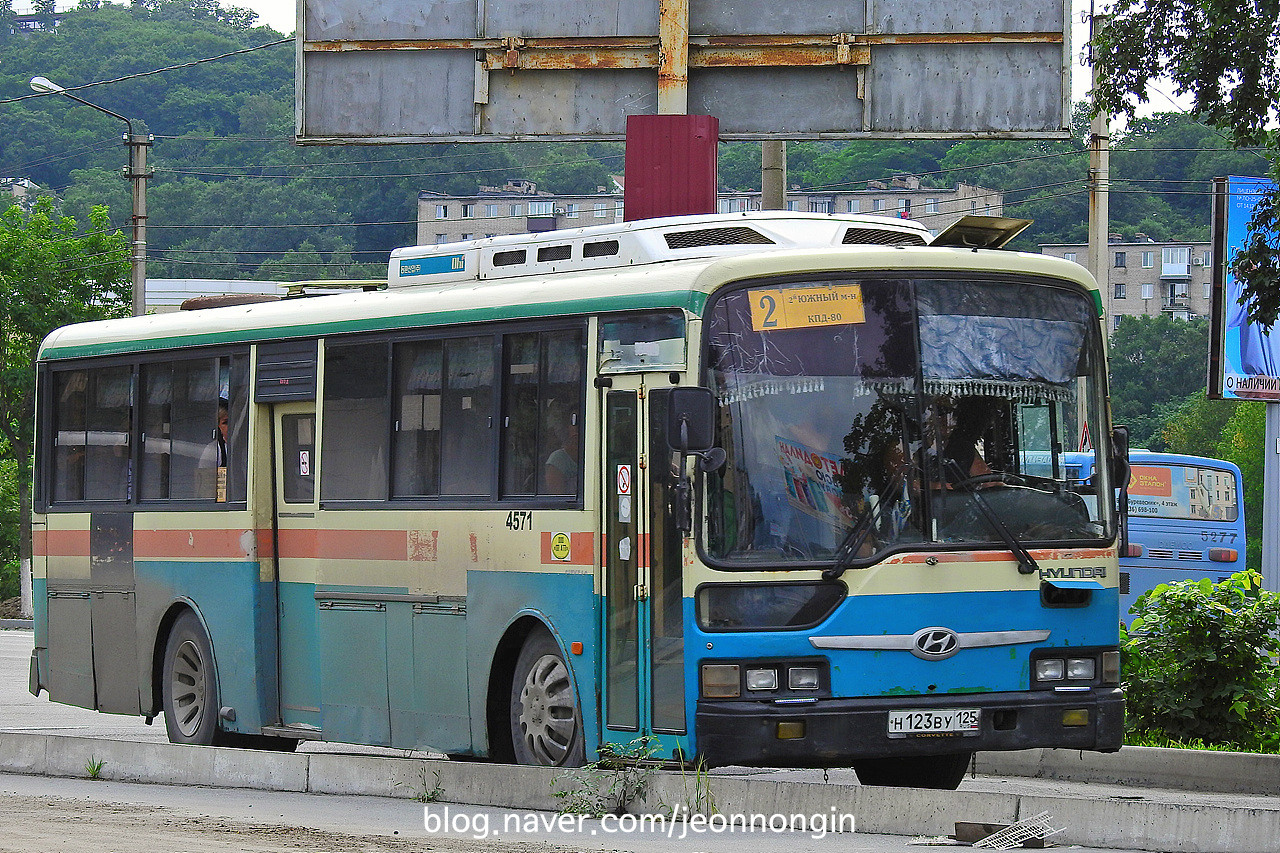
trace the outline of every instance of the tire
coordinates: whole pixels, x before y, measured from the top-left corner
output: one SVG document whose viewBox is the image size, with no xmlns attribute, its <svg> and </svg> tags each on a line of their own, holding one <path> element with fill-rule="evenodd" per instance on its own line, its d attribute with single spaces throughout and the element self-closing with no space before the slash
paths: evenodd
<svg viewBox="0 0 1280 853">
<path fill-rule="evenodd" d="M 219 696 L 211 644 L 202 624 L 193 612 L 188 610 L 178 617 L 169 633 L 161 670 L 162 708 L 169 740 L 173 743 L 207 745 L 222 744 L 222 738 L 218 727 Z"/>
<path fill-rule="evenodd" d="M 557 645 L 549 634 L 540 629 L 527 638 L 518 658 L 511 687 L 510 710 L 510 726 L 516 762 L 527 765 L 576 767 L 584 764 L 584 753 L 581 716 L 569 670 Z"/>
<path fill-rule="evenodd" d="M 911 787 L 931 789 L 956 790 L 963 779 L 972 758 L 973 751 L 954 754 L 896 758 L 861 759 L 852 763 L 861 784 L 871 786 L 898 787 Z"/>
</svg>

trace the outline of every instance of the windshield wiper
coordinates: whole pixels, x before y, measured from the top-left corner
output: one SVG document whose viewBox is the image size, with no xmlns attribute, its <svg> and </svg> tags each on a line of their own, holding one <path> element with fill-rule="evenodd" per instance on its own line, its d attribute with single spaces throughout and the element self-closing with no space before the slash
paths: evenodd
<svg viewBox="0 0 1280 853">
<path fill-rule="evenodd" d="M 1036 561 L 980 494 L 981 490 L 975 487 L 967 493 L 972 498 L 987 521 L 1017 560 L 1019 572 L 1023 574 L 1038 573 L 1039 567 Z M 946 462 L 961 478 L 965 474 L 955 460 L 950 459 Z"/>
<path fill-rule="evenodd" d="M 838 546 L 835 553 L 832 567 L 823 571 L 822 576 L 824 580 L 835 580 L 840 578 L 844 572 L 848 570 L 856 560 L 856 556 L 870 533 L 874 524 L 883 517 L 883 508 L 888 500 L 889 496 L 902 487 L 901 478 L 895 478 L 877 498 L 875 505 L 870 507 L 859 516 L 853 527 Z"/>
</svg>

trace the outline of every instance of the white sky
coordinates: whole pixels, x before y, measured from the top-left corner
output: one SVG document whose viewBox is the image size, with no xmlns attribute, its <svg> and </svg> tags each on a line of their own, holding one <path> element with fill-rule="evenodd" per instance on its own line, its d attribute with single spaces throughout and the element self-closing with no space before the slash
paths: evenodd
<svg viewBox="0 0 1280 853">
<path fill-rule="evenodd" d="M 258 13 L 260 23 L 270 26 L 286 35 L 294 33 L 296 26 L 297 13 L 295 0 L 224 0 L 222 6 L 232 6 L 250 9 Z"/>
</svg>

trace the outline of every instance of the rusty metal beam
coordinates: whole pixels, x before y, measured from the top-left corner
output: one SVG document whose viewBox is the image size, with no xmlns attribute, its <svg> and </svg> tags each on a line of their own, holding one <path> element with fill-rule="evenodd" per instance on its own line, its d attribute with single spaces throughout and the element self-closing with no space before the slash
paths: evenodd
<svg viewBox="0 0 1280 853">
<path fill-rule="evenodd" d="M 765 49 L 785 47 L 868 46 L 914 44 L 1062 44 L 1063 34 L 1054 32 L 1004 33 L 839 34 L 802 36 L 690 36 L 688 41 L 690 52 L 707 48 Z M 363 51 L 464 50 L 504 51 L 513 43 L 517 50 L 586 51 L 653 48 L 659 46 L 659 38 L 653 37 L 532 38 L 515 38 L 330 41 L 304 41 L 301 50 L 311 53 Z"/>
<path fill-rule="evenodd" d="M 658 112 L 681 114 L 686 107 L 689 68 L 868 66 L 874 47 L 897 45 L 1050 44 L 1063 42 L 1062 34 L 1051 32 L 954 34 L 946 33 L 872 35 L 840 33 L 832 35 L 788 36 L 687 36 L 687 0 L 662 0 L 662 31 L 658 38 L 534 38 L 344 41 L 303 42 L 303 51 L 316 53 L 362 51 L 472 50 L 483 52 L 482 66 L 487 70 L 658 69 Z"/>
</svg>

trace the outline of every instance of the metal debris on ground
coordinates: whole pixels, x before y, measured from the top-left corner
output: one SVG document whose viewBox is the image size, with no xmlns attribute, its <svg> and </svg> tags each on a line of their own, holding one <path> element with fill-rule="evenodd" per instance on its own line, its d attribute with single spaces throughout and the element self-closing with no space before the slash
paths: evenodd
<svg viewBox="0 0 1280 853">
<path fill-rule="evenodd" d="M 1063 831 L 1063 829 L 1053 829 L 1049 822 L 1051 817 L 1046 811 L 1030 818 L 1024 819 L 980 840 L 973 843 L 973 847 L 986 849 L 1007 850 L 1023 846 L 1024 842 L 1031 840 L 1043 840 L 1049 836 Z"/>
<path fill-rule="evenodd" d="M 918 836 L 912 838 L 907 845 L 922 846 L 969 846 L 966 842 L 962 842 L 948 836 Z"/>
</svg>

